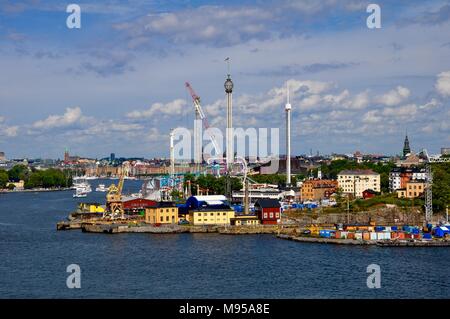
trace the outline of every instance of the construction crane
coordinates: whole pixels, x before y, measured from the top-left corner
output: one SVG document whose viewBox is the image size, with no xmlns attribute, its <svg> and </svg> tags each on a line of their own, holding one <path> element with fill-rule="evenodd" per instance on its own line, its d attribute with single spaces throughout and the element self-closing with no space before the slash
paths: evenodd
<svg viewBox="0 0 450 319">
<path fill-rule="evenodd" d="M 426 177 L 425 200 L 425 218 L 426 224 L 430 223 L 433 214 L 432 199 L 432 189 L 433 179 L 431 167 L 431 162 L 430 158 L 426 149 L 423 149 L 421 153 L 424 155 L 426 161 L 425 164 Z"/>
<path fill-rule="evenodd" d="M 221 156 L 221 150 L 214 135 L 208 130 L 210 127 L 208 123 L 207 118 L 201 106 L 201 102 L 200 98 L 193 89 L 189 82 L 186 82 L 185 85 L 189 92 L 193 100 L 194 105 L 196 112 L 196 114 L 198 117 L 202 122 L 205 129 L 208 133 L 211 141 L 213 145 L 215 151 L 218 156 Z"/>
<path fill-rule="evenodd" d="M 106 206 L 107 210 L 111 215 L 113 217 L 116 215 L 120 214 L 122 219 L 124 216 L 124 212 L 122 198 L 122 193 L 124 182 L 125 176 L 127 176 L 129 171 L 129 162 L 124 162 L 121 170 L 119 174 L 119 181 L 117 187 L 115 184 L 111 184 L 108 190 L 106 197 Z"/>
</svg>

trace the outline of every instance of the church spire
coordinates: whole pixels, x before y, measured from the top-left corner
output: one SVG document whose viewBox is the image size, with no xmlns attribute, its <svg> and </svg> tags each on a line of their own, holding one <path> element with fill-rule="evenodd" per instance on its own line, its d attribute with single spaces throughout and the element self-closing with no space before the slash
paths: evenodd
<svg viewBox="0 0 450 319">
<path fill-rule="evenodd" d="M 406 130 L 406 134 L 404 142 L 403 152 L 403 156 L 407 156 L 406 155 L 411 153 L 410 144 L 409 146 L 409 141 L 407 133 L 407 132 Z"/>
</svg>

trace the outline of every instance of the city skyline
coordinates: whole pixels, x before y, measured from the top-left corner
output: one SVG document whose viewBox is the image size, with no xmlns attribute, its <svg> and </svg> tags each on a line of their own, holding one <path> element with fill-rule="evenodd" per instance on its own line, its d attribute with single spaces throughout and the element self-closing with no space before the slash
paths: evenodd
<svg viewBox="0 0 450 319">
<path fill-rule="evenodd" d="M 231 72 L 234 84 L 234 127 L 278 127 L 280 131 L 280 153 L 284 153 L 285 90 L 287 80 L 291 89 L 292 119 L 292 155 L 309 154 L 311 149 L 322 154 L 364 152 L 390 155 L 401 154 L 406 129 L 414 152 L 425 148 L 433 154 L 450 145 L 450 63 L 449 59 L 450 3 L 446 1 L 399 1 L 394 4 L 378 0 L 382 10 L 382 28 L 371 30 L 366 25 L 368 1 L 314 1 L 230 1 L 225 5 L 218 2 L 189 1 L 184 3 L 152 1 L 107 1 L 101 3 L 80 0 L 82 29 L 67 29 L 66 3 L 61 1 L 7 1 L 0 4 L 0 112 L 0 149 L 10 158 L 61 158 L 65 147 L 77 155 L 96 158 L 104 157 L 112 152 L 125 157 L 169 157 L 169 129 L 179 126 L 193 128 L 194 108 L 183 83 L 189 80 L 200 96 L 211 126 L 225 127 L 226 101 L 223 85 L 227 72 L 226 57 L 231 57 Z"/>
</svg>

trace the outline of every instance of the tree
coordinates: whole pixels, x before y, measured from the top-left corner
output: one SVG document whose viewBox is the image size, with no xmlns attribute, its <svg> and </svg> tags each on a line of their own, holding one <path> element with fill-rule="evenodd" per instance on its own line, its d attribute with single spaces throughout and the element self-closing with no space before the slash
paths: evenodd
<svg viewBox="0 0 450 319">
<path fill-rule="evenodd" d="M 28 167 L 22 164 L 18 164 L 20 165 L 16 165 L 8 171 L 9 180 L 12 182 L 18 182 L 21 180 L 26 180 L 28 176 L 29 170 L 28 172 Z"/>
<path fill-rule="evenodd" d="M 9 180 L 9 177 L 7 172 L 3 170 L 0 170 L 0 188 L 5 188 Z"/>
</svg>

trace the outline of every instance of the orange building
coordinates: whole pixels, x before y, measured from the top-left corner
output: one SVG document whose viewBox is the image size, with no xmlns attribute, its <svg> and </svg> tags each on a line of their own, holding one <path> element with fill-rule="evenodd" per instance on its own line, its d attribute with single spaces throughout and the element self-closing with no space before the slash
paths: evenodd
<svg viewBox="0 0 450 319">
<path fill-rule="evenodd" d="M 308 180 L 303 183 L 301 190 L 301 201 L 317 201 L 328 197 L 335 192 L 338 186 L 338 182 L 334 180 Z"/>
</svg>

